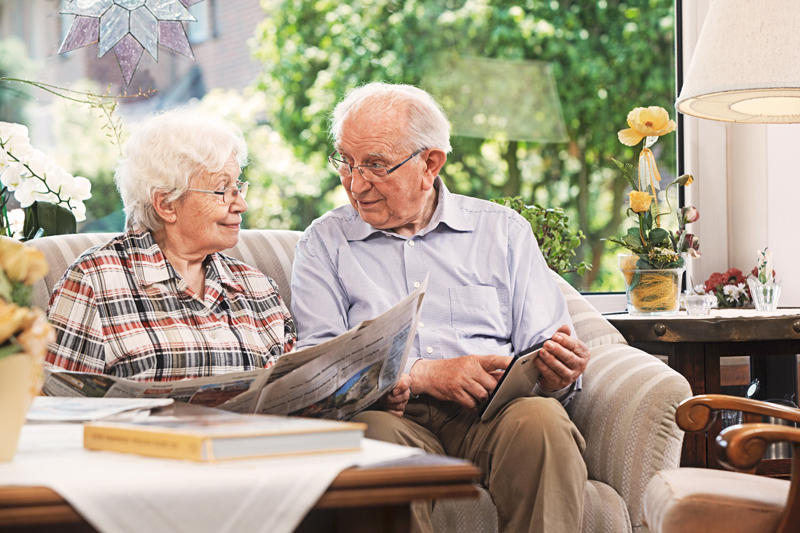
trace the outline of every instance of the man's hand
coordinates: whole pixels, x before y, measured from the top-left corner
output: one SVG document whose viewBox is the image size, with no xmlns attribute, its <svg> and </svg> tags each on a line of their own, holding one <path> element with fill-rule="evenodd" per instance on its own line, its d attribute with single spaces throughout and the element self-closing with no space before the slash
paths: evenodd
<svg viewBox="0 0 800 533">
<path fill-rule="evenodd" d="M 469 355 L 450 359 L 438 360 L 419 360 L 413 366 L 410 373 L 412 379 L 411 392 L 416 395 L 425 393 L 441 400 L 456 402 L 466 409 L 473 410 L 482 402 L 486 400 L 498 382 L 500 375 L 496 370 L 505 370 L 513 359 L 509 356 L 489 355 L 482 356 L 474 355 Z"/>
<path fill-rule="evenodd" d="M 394 389 L 382 397 L 378 403 L 384 410 L 398 417 L 402 418 L 406 406 L 409 400 L 410 396 L 411 377 L 407 374 L 403 374 Z"/>
<path fill-rule="evenodd" d="M 570 336 L 570 328 L 566 325 L 562 325 L 550 340 L 546 341 L 538 357 L 533 360 L 541 373 L 538 383 L 545 391 L 555 391 L 570 385 L 583 373 L 588 363 L 590 355 L 588 347 L 580 340 Z"/>
</svg>

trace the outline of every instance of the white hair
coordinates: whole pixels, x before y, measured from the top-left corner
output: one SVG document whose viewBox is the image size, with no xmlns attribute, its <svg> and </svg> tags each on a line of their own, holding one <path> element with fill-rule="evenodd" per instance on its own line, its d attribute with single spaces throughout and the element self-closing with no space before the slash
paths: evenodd
<svg viewBox="0 0 800 533">
<path fill-rule="evenodd" d="M 331 120 L 330 135 L 335 143 L 339 141 L 341 136 L 342 124 L 349 115 L 363 109 L 387 111 L 399 106 L 406 112 L 405 138 L 396 140 L 397 148 L 410 152 L 423 148 L 438 148 L 448 153 L 452 150 L 450 142 L 450 125 L 443 109 L 430 93 L 413 86 L 401 84 L 390 84 L 382 82 L 371 82 L 360 87 L 351 89 L 334 109 Z"/>
<path fill-rule="evenodd" d="M 168 201 L 175 201 L 187 192 L 190 178 L 219 172 L 233 156 L 242 169 L 247 163 L 248 150 L 242 133 L 237 126 L 193 110 L 184 108 L 165 112 L 150 117 L 140 123 L 123 147 L 123 157 L 116 168 L 115 181 L 123 202 L 127 227 L 139 227 L 150 230 L 161 229 L 163 222 L 153 208 L 153 201 L 156 191 L 166 193 Z"/>
</svg>

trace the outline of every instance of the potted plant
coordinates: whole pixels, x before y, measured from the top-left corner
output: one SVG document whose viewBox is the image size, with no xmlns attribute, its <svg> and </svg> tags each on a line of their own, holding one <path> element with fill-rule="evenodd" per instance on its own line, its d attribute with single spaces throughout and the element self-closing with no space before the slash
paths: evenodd
<svg viewBox="0 0 800 533">
<path fill-rule="evenodd" d="M 580 275 L 584 275 L 587 270 L 591 270 L 592 266 L 584 262 L 573 264 L 571 259 L 576 255 L 574 250 L 580 245 L 581 239 L 585 239 L 585 235 L 579 230 L 574 236 L 568 225 L 569 219 L 562 208 L 552 208 L 546 209 L 538 205 L 528 206 L 523 202 L 522 197 L 505 197 L 492 200 L 493 202 L 511 208 L 523 216 L 531 225 L 541 251 L 550 269 L 559 274 L 575 272 Z"/>
<path fill-rule="evenodd" d="M 0 406 L 0 461 L 10 461 L 16 452 L 18 437 L 32 399 L 38 392 L 40 385 L 41 367 L 46 351 L 47 342 L 53 338 L 52 330 L 41 309 L 27 308 L 32 292 L 32 285 L 46 275 L 48 266 L 42 252 L 9 237 L 0 236 Z"/>
<path fill-rule="evenodd" d="M 643 147 L 639 157 L 638 169 L 631 165 L 614 160 L 631 187 L 628 214 L 636 221 L 623 237 L 606 239 L 630 250 L 629 254 L 618 255 L 619 267 L 625 278 L 628 312 L 632 314 L 669 314 L 678 312 L 680 304 L 680 287 L 685 265 L 685 254 L 694 257 L 699 256 L 699 241 L 694 235 L 686 231 L 686 224 L 696 221 L 700 217 L 695 207 L 685 207 L 677 212 L 679 229 L 675 233 L 661 226 L 661 217 L 673 213 L 669 200 L 669 187 L 674 186 L 687 186 L 693 182 L 692 175 L 683 175 L 668 185 L 665 192 L 666 209 L 658 206 L 658 195 L 661 179 L 651 147 L 659 137 L 673 131 L 676 126 L 662 107 L 636 108 L 629 113 L 627 121 L 630 128 L 619 131 L 619 139 L 624 145 L 633 146 L 643 140 Z"/>
</svg>

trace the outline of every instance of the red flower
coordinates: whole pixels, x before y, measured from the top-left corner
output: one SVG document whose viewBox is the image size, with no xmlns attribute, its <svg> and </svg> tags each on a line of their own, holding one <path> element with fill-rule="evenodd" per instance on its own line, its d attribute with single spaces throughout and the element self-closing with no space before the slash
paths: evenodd
<svg viewBox="0 0 800 533">
<path fill-rule="evenodd" d="M 725 272 L 724 276 L 726 280 L 724 284 L 731 285 L 736 285 L 740 283 L 746 283 L 745 278 L 740 270 L 736 268 L 732 268 Z"/>
<path fill-rule="evenodd" d="M 722 273 L 714 272 L 704 284 L 704 289 L 706 294 L 714 294 L 717 287 L 726 284 L 726 278 Z"/>
</svg>

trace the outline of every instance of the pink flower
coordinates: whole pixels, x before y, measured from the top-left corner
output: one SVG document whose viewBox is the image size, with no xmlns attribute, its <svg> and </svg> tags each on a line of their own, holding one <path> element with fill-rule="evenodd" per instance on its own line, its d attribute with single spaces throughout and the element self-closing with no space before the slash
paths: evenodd
<svg viewBox="0 0 800 533">
<path fill-rule="evenodd" d="M 681 227 L 686 224 L 696 222 L 699 218 L 699 211 L 695 207 L 691 206 L 681 208 L 680 219 Z"/>
</svg>

